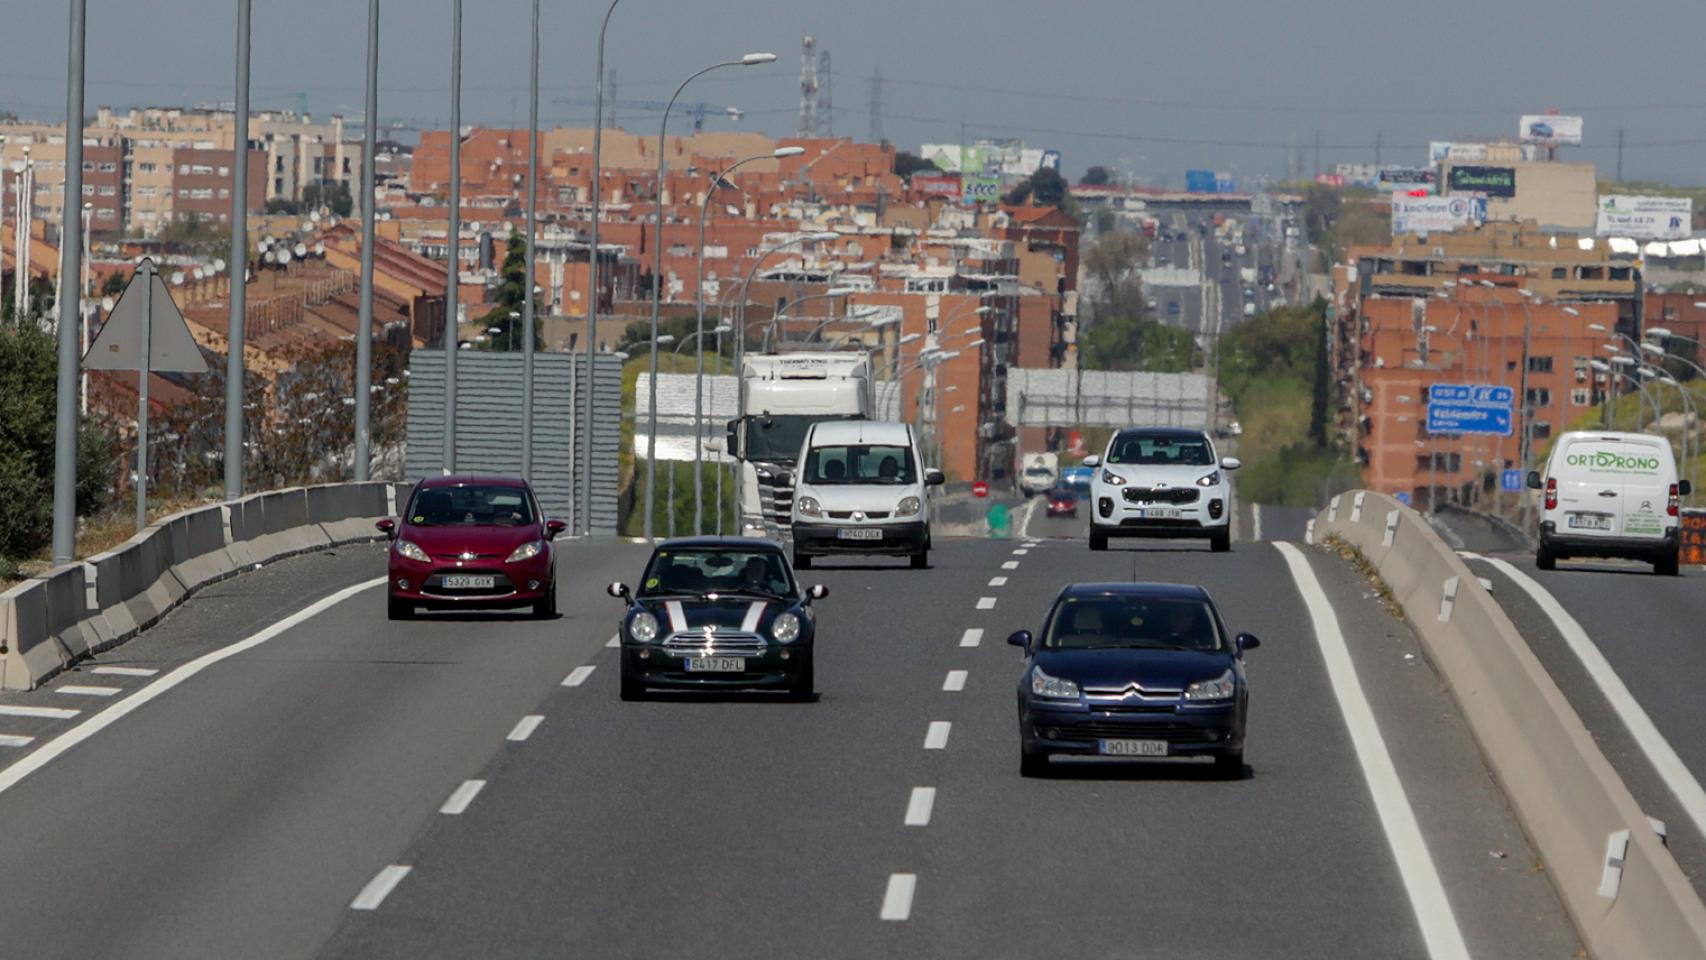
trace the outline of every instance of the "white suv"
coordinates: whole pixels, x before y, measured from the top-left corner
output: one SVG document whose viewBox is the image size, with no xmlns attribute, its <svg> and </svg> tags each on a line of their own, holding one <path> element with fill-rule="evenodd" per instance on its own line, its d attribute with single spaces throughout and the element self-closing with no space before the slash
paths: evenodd
<svg viewBox="0 0 1706 960">
<path fill-rule="evenodd" d="M 1203 431 L 1156 427 L 1123 429 L 1111 439 L 1103 456 L 1086 458 L 1083 465 L 1096 468 L 1091 483 L 1089 545 L 1091 550 L 1106 550 L 1108 537 L 1208 538 L 1215 553 L 1230 550 L 1230 521 L 1233 509 L 1232 488 L 1228 474 L 1242 465 L 1236 458 L 1218 458 L 1212 440 Z"/>
</svg>

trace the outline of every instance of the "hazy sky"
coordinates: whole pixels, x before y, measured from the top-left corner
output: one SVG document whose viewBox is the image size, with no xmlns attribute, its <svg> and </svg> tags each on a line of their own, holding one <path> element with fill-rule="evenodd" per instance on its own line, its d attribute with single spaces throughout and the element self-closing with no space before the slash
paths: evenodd
<svg viewBox="0 0 1706 960">
<path fill-rule="evenodd" d="M 623 99 L 665 99 L 685 75 L 716 60 L 763 49 L 780 55 L 773 66 L 727 69 L 700 79 L 684 97 L 744 108 L 746 119 L 711 123 L 782 135 L 796 128 L 800 37 L 811 32 L 832 54 L 835 133 L 867 135 L 871 70 L 883 70 L 883 132 L 900 147 L 978 136 L 1022 136 L 1033 146 L 1059 148 L 1074 178 L 1091 162 L 1125 167 L 1146 180 L 1180 184 L 1186 167 L 1213 167 L 1245 175 L 1285 173 L 1294 139 L 1309 171 L 1317 129 L 1324 144 L 1321 161 L 1372 161 L 1378 131 L 1386 162 L 1423 162 L 1427 140 L 1514 134 L 1519 114 L 1552 108 L 1585 115 L 1585 147 L 1565 150 L 1565 159 L 1591 160 L 1610 176 L 1618 128 L 1626 129 L 1625 177 L 1706 183 L 1706 79 L 1696 47 L 1706 31 L 1706 5 L 1697 0 L 1632 0 L 1611 7 L 1598 0 L 1434 0 L 1428 4 L 1326 0 L 1059 0 L 884 0 L 703 2 L 622 0 L 611 26 L 608 54 Z M 230 0 L 89 0 L 88 107 L 230 101 L 236 5 Z M 265 0 L 254 5 L 253 106 L 294 107 L 299 91 L 313 114 L 361 114 L 366 5 L 358 0 Z M 450 0 L 383 0 L 381 118 L 447 123 Z M 463 114 L 467 123 L 526 123 L 528 0 L 469 0 L 465 12 Z M 32 119 L 64 116 L 67 3 L 0 0 L 0 108 Z M 591 97 L 599 0 L 546 0 L 541 115 L 545 122 L 590 123 L 591 107 L 552 103 L 551 97 Z M 655 132 L 657 115 L 620 111 L 622 126 Z"/>
</svg>

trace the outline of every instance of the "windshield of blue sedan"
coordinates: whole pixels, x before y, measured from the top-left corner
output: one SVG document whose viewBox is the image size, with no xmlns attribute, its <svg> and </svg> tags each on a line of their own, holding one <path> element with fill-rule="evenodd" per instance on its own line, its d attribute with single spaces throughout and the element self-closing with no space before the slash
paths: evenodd
<svg viewBox="0 0 1706 960">
<path fill-rule="evenodd" d="M 531 498 L 523 487 L 471 484 L 469 485 L 423 488 L 417 492 L 407 514 L 409 523 L 418 526 L 525 526 L 535 522 Z"/>
<path fill-rule="evenodd" d="M 1208 466 L 1214 462 L 1207 439 L 1148 434 L 1119 434 L 1111 445 L 1105 462 L 1112 464 L 1182 466 Z"/>
<path fill-rule="evenodd" d="M 804 471 L 805 482 L 815 485 L 858 484 L 911 484 L 916 482 L 916 465 L 909 446 L 873 444 L 852 444 L 816 447 L 809 451 Z"/>
<path fill-rule="evenodd" d="M 1200 599 L 1167 597 L 1110 595 L 1062 598 L 1051 613 L 1042 644 L 1044 649 L 1088 649 L 1111 648 L 1142 649 L 1178 649 L 1198 651 L 1220 651 L 1224 646 L 1220 625 L 1208 604 Z"/>
<path fill-rule="evenodd" d="M 658 550 L 648 565 L 641 584 L 639 596 L 678 595 L 701 595 L 709 593 L 754 593 L 790 597 L 794 592 L 793 580 L 781 555 L 775 551 L 704 548 Z"/>
</svg>

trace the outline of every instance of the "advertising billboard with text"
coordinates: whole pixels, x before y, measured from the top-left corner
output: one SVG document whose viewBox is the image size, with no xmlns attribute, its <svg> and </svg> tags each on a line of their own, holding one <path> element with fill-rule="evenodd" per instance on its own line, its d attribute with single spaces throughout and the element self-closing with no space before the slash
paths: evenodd
<svg viewBox="0 0 1706 960">
<path fill-rule="evenodd" d="M 1682 197 L 1634 196 L 1628 195 L 1605 195 L 1599 197 L 1596 231 L 1600 236 L 1614 236 L 1650 240 L 1675 240 L 1690 238 L 1692 231 L 1692 198 Z"/>
<path fill-rule="evenodd" d="M 1520 118 L 1519 141 L 1526 143 L 1565 144 L 1578 145 L 1582 143 L 1583 118 L 1579 116 L 1545 115 L 1525 115 Z"/>
<path fill-rule="evenodd" d="M 1511 167 L 1467 165 L 1450 167 L 1447 184 L 1452 192 L 1484 192 L 1488 197 L 1511 198 L 1516 194 L 1515 169 Z"/>
</svg>

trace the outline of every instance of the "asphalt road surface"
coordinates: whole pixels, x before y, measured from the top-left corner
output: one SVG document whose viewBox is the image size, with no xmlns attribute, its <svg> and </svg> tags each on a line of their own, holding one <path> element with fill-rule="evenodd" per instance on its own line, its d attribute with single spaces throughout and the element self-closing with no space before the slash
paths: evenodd
<svg viewBox="0 0 1706 960">
<path fill-rule="evenodd" d="M 0 696 L 0 705 L 79 710 L 75 716 L 0 716 L 0 731 L 36 739 L 0 753 L 0 952 L 15 957 L 998 957 L 1025 956 L 1557 958 L 1577 955 L 1573 931 L 1460 719 L 1409 631 L 1340 559 L 1307 547 L 1246 542 L 1219 556 L 1202 544 L 1122 542 L 1092 555 L 1075 529 L 1043 526 L 1027 540 L 940 540 L 926 572 L 895 561 L 826 561 L 803 578 L 832 588 L 820 607 L 816 703 L 785 703 L 760 696 L 620 702 L 611 638 L 620 609 L 601 585 L 636 576 L 647 550 L 631 544 L 569 546 L 562 564 L 564 617 L 547 623 L 503 616 L 386 621 L 376 546 L 288 560 L 201 593 L 146 635 L 38 692 Z M 1253 697 L 1244 779 L 1219 782 L 1199 763 L 1059 764 L 1047 779 L 1020 778 L 1013 698 L 1021 658 L 1003 639 L 1013 628 L 1036 628 L 1052 597 L 1068 581 L 1136 579 L 1201 582 L 1216 596 L 1231 627 L 1263 638 L 1250 657 Z M 67 691 L 92 684 L 119 688 L 108 696 Z M 312 617 L 280 619 L 319 601 Z M 95 673 L 114 666 L 155 675 Z"/>
</svg>

